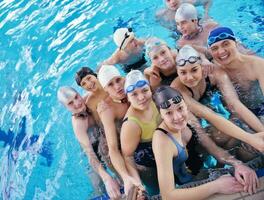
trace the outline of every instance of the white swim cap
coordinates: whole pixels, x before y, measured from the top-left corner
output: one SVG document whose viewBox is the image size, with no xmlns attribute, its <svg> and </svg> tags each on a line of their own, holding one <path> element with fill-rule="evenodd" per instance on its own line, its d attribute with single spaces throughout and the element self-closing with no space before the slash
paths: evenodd
<svg viewBox="0 0 264 200">
<path fill-rule="evenodd" d="M 115 77 L 119 77 L 120 76 L 121 78 L 121 75 L 117 68 L 113 65 L 102 65 L 102 66 L 99 71 L 97 76 L 100 83 L 103 88 L 109 83 L 109 81 Z"/>
<path fill-rule="evenodd" d="M 175 16 L 175 20 L 176 22 L 180 22 L 185 20 L 189 20 L 198 19 L 198 16 L 196 8 L 191 4 L 187 3 L 182 3 L 184 4 L 181 4 L 179 8 L 177 10 Z"/>
<path fill-rule="evenodd" d="M 141 71 L 137 70 L 133 70 L 131 71 L 126 75 L 126 79 L 124 87 L 126 93 L 131 92 L 136 88 L 145 86 L 146 84 L 149 85 L 149 83 L 148 81 Z"/>
<path fill-rule="evenodd" d="M 116 30 L 113 36 L 114 41 L 117 46 L 118 46 L 120 50 L 125 48 L 129 42 L 130 40 L 134 38 L 134 33 L 133 33 L 131 28 L 120 28 Z"/>
<path fill-rule="evenodd" d="M 165 42 L 162 40 L 156 37 L 152 37 L 152 38 L 147 39 L 145 43 L 146 52 L 146 56 L 147 54 L 149 57 L 150 52 L 155 51 L 157 51 L 160 47 L 164 45 L 167 46 L 166 42 Z"/>
<path fill-rule="evenodd" d="M 68 86 L 63 86 L 62 88 L 61 86 L 57 92 L 57 97 L 60 102 L 64 105 L 66 106 L 70 98 L 71 98 L 75 95 L 79 93 L 73 88 Z"/>
<path fill-rule="evenodd" d="M 198 52 L 192 47 L 189 45 L 184 45 L 179 51 L 177 55 L 176 60 L 177 66 L 184 66 L 186 62 L 188 59 L 189 63 L 194 63 L 199 59 L 200 61 L 200 56 Z M 194 58 L 192 59 L 190 61 L 190 58 Z M 183 63 L 184 63 L 184 64 L 180 64 Z"/>
</svg>

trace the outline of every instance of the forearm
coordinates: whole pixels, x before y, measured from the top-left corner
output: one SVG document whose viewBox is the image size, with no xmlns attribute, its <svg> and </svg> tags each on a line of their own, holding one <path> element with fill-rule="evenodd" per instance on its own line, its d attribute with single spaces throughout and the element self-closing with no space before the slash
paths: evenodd
<svg viewBox="0 0 264 200">
<path fill-rule="evenodd" d="M 141 181 L 138 171 L 136 167 L 136 165 L 134 161 L 133 157 L 125 157 L 125 161 L 128 172 L 130 175 L 140 182 L 141 182 Z"/>
<path fill-rule="evenodd" d="M 110 150 L 109 148 L 109 153 L 111 161 L 115 169 L 121 177 L 124 180 L 129 174 L 123 157 L 119 151 L 120 150 Z"/>
<path fill-rule="evenodd" d="M 171 192 L 167 195 L 163 195 L 161 196 L 165 199 L 172 200 L 176 199 L 179 200 L 194 200 L 192 199 L 200 200 L 205 199 L 214 194 L 217 193 L 217 186 L 215 185 L 215 181 L 214 181 L 196 187 L 185 189 L 176 189 Z"/>
<path fill-rule="evenodd" d="M 261 122 L 248 108 L 243 105 L 235 104 L 238 105 L 234 107 L 234 108 L 236 112 L 242 120 L 248 124 L 251 128 L 257 132 L 261 132 L 264 131 L 264 126 Z"/>
</svg>

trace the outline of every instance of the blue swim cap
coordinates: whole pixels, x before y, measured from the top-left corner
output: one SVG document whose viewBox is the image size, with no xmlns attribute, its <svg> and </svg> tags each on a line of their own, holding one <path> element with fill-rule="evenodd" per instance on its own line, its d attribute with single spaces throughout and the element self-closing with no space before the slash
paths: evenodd
<svg viewBox="0 0 264 200">
<path fill-rule="evenodd" d="M 236 40 L 235 36 L 233 32 L 230 28 L 226 27 L 218 27 L 214 29 L 210 32 L 210 33 L 208 37 L 207 43 L 209 47 L 210 46 L 215 43 L 222 40 L 229 39 L 235 41 L 236 41 Z"/>
</svg>

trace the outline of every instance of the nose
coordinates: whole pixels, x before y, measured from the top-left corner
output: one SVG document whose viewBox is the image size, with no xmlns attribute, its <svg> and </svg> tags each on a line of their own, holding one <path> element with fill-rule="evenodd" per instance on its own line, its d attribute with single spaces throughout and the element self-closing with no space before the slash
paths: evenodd
<svg viewBox="0 0 264 200">
<path fill-rule="evenodd" d="M 178 121 L 182 119 L 182 113 L 176 111 L 173 113 L 173 117 L 174 121 Z"/>
<path fill-rule="evenodd" d="M 220 47 L 219 46 L 218 53 L 220 54 L 225 53 L 225 49 Z"/>
<path fill-rule="evenodd" d="M 187 72 L 186 78 L 188 81 L 193 80 L 193 78 L 192 74 L 188 73 Z"/>
<path fill-rule="evenodd" d="M 138 95 L 138 100 L 140 101 L 144 100 L 145 96 L 145 95 L 141 93 L 139 94 Z"/>
</svg>

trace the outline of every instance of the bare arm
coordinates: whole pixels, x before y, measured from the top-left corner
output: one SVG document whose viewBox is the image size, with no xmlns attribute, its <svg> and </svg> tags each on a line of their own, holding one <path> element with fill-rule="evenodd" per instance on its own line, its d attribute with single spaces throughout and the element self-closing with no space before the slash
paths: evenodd
<svg viewBox="0 0 264 200">
<path fill-rule="evenodd" d="M 99 113 L 100 118 L 102 123 L 104 127 L 106 137 L 109 150 L 109 153 L 111 161 L 114 167 L 122 178 L 124 181 L 128 175 L 123 156 L 122 156 L 118 146 L 119 142 L 118 144 L 119 139 L 117 133 L 117 132 L 116 128 L 114 119 L 115 120 L 113 112 L 111 109 L 112 108 L 106 108 L 105 110 Z"/>
<path fill-rule="evenodd" d="M 216 78 L 217 85 L 221 91 L 226 102 L 231 111 L 235 111 L 241 119 L 245 122 L 253 129 L 257 132 L 259 132 L 264 131 L 264 126 L 258 118 L 240 101 L 236 92 L 228 76 L 223 70 L 219 69 L 217 69 L 214 74 L 215 80 Z"/>
<path fill-rule="evenodd" d="M 161 79 L 158 69 L 154 66 L 150 66 L 152 67 L 149 67 L 144 70 L 144 74 L 149 81 L 150 85 L 152 90 L 156 90 L 154 89 L 156 88 L 160 85 Z"/>
<path fill-rule="evenodd" d="M 125 158 L 127 168 L 130 174 L 140 182 L 141 182 L 134 160 L 133 155 L 134 157 L 134 153 L 140 141 L 141 131 L 137 124 L 135 122 L 131 121 L 127 121 L 123 123 L 121 131 L 121 146 L 122 152 Z"/>
<path fill-rule="evenodd" d="M 204 106 L 195 100 L 191 97 L 190 96 L 190 92 L 183 86 L 179 83 L 178 78 L 172 82 L 171 87 L 172 87 L 179 90 L 183 96 L 185 101 L 188 106 L 189 110 L 190 110 L 197 116 L 201 118 L 205 118 L 219 130 L 224 133 L 230 136 L 238 139 L 253 146 L 254 147 L 262 151 L 263 151 L 264 147 L 263 148 L 264 144 L 263 139 L 259 142 L 257 139 L 262 137 L 263 136 L 258 136 L 254 134 L 251 134 L 247 132 L 235 125 L 233 123 L 218 115 L 209 108 L 205 106 Z"/>
<path fill-rule="evenodd" d="M 256 62 L 257 67 L 255 68 L 258 68 L 254 71 L 256 71 L 256 76 L 262 91 L 262 95 L 264 95 L 264 59 L 260 58 L 259 57 L 260 61 L 259 59 L 257 63 Z"/>
<path fill-rule="evenodd" d="M 237 182 L 233 178 L 229 177 L 222 177 L 215 181 L 204 184 L 200 186 L 195 187 L 186 189 L 176 189 L 174 184 L 173 163 L 172 164 L 173 153 L 171 149 L 169 144 L 164 139 L 164 135 L 159 134 L 159 131 L 155 131 L 152 143 L 153 150 L 157 166 L 159 185 L 161 194 L 163 199 L 172 200 L 172 199 L 183 200 L 191 200 L 196 199 L 198 200 L 207 198 L 212 195 L 218 192 L 221 193 L 231 193 L 241 191 L 241 186 L 238 186 Z"/>
</svg>

